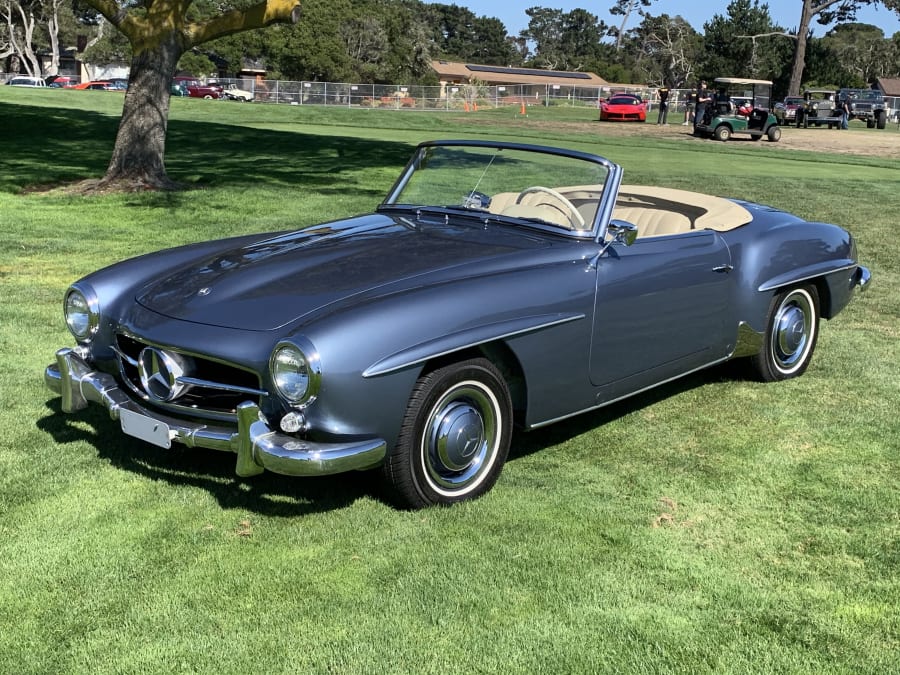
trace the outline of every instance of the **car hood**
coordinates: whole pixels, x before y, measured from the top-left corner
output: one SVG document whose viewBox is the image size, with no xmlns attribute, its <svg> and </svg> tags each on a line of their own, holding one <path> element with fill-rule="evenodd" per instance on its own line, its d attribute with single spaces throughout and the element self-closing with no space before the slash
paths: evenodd
<svg viewBox="0 0 900 675">
<path fill-rule="evenodd" d="M 486 228 L 472 219 L 456 225 L 443 222 L 425 225 L 407 219 L 378 214 L 332 223 L 260 240 L 250 244 L 218 251 L 153 280 L 137 292 L 136 302 L 157 313 L 179 320 L 245 330 L 272 330 L 324 310 L 437 283 L 443 283 L 518 265 L 521 254 L 550 245 L 547 237 L 541 237 L 503 225 Z"/>
</svg>

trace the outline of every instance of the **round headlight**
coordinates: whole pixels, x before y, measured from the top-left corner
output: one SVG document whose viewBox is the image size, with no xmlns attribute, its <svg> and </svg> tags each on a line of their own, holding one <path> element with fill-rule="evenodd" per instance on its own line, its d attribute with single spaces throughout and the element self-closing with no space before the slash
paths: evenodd
<svg viewBox="0 0 900 675">
<path fill-rule="evenodd" d="M 316 355 L 309 344 L 306 351 L 292 343 L 282 343 L 275 348 L 270 361 L 270 368 L 273 381 L 279 393 L 292 404 L 300 404 L 308 401 L 317 393 L 319 378 L 319 369 Z"/>
<path fill-rule="evenodd" d="M 64 312 L 67 325 L 70 331 L 77 340 L 88 340 L 98 328 L 99 316 L 96 298 L 93 294 L 73 286 L 66 295 L 64 302 Z"/>
</svg>

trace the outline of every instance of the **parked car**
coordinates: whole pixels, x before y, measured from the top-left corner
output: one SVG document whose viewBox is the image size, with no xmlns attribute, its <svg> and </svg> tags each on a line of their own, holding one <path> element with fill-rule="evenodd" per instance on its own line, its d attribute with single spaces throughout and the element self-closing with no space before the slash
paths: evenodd
<svg viewBox="0 0 900 675">
<path fill-rule="evenodd" d="M 837 93 L 837 100 L 842 101 L 847 100 L 850 108 L 850 118 L 863 120 L 868 128 L 886 129 L 887 112 L 882 91 L 875 89 L 854 89 L 842 88 Z"/>
<path fill-rule="evenodd" d="M 613 402 L 729 359 L 746 359 L 760 380 L 775 381 L 801 376 L 813 356 L 822 318 L 833 319 L 870 280 L 870 272 L 858 263 L 855 239 L 839 226 L 805 220 L 770 207 L 670 188 L 622 185 L 623 168 L 602 157 L 569 150 L 490 141 L 440 141 L 422 143 L 376 212 L 302 229 L 194 244 L 150 254 L 97 271 L 75 282 L 64 294 L 64 315 L 77 346 L 60 349 L 44 373 L 47 386 L 61 396 L 61 410 L 70 414 L 94 403 L 106 408 L 124 434 L 168 449 L 174 443 L 236 453 L 236 474 L 246 477 L 268 470 L 297 477 L 379 468 L 397 502 L 408 507 L 453 503 L 483 494 L 496 482 L 510 448 L 512 428 L 534 429 Z"/>
<path fill-rule="evenodd" d="M 46 87 L 46 83 L 45 80 L 39 77 L 25 76 L 14 76 L 7 81 L 5 85 L 21 87 L 36 87 L 34 88 Z"/>
<path fill-rule="evenodd" d="M 78 79 L 68 76 L 62 76 L 59 75 L 46 78 L 46 85 L 51 88 L 74 88 L 78 83 Z"/>
<path fill-rule="evenodd" d="M 717 91 L 715 103 L 707 106 L 704 117 L 695 127 L 695 134 L 726 142 L 736 134 L 749 136 L 755 142 L 765 136 L 770 142 L 777 142 L 782 135 L 777 116 L 770 111 L 772 81 L 727 77 L 714 80 Z"/>
<path fill-rule="evenodd" d="M 223 97 L 223 87 L 215 83 L 205 84 L 198 79 L 190 76 L 176 76 L 173 80 L 173 84 L 183 87 L 188 92 L 188 96 L 196 98 L 213 99 L 218 99 Z"/>
<path fill-rule="evenodd" d="M 805 106 L 806 100 L 801 96 L 788 96 L 782 101 L 775 104 L 773 111 L 781 126 L 792 124 L 797 120 L 797 111 Z"/>
<path fill-rule="evenodd" d="M 601 101 L 600 106 L 600 121 L 631 121 L 646 122 L 646 103 L 638 96 L 627 94 L 615 94 L 605 100 Z"/>
<path fill-rule="evenodd" d="M 836 129 L 840 128 L 842 117 L 839 100 L 838 102 L 835 91 L 830 89 L 817 89 L 811 88 L 804 91 L 804 106 L 797 111 L 796 120 L 796 125 L 804 128 L 826 126 L 830 129 Z"/>
<path fill-rule="evenodd" d="M 251 91 L 240 89 L 237 85 L 232 83 L 223 87 L 222 96 L 228 100 L 235 100 L 241 102 L 249 102 L 254 100 L 254 95 Z"/>
<path fill-rule="evenodd" d="M 107 80 L 93 81 L 83 82 L 71 88 L 78 90 L 98 90 L 111 91 L 116 89 L 112 82 Z"/>
</svg>

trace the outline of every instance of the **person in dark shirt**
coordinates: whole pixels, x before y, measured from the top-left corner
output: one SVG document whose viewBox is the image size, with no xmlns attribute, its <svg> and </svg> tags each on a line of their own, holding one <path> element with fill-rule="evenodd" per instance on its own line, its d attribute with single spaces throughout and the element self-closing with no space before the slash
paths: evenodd
<svg viewBox="0 0 900 675">
<path fill-rule="evenodd" d="M 657 124 L 660 125 L 667 125 L 668 102 L 669 90 L 667 87 L 662 87 L 658 90 L 659 102 L 659 114 Z"/>
<path fill-rule="evenodd" d="M 849 96 L 847 96 L 841 101 L 840 108 L 841 114 L 841 118 L 840 129 L 844 130 L 849 129 L 849 122 L 851 111 Z"/>
<path fill-rule="evenodd" d="M 712 94 L 707 87 L 707 83 L 705 81 L 701 81 L 700 86 L 697 93 L 697 97 L 695 109 L 694 126 L 694 132 L 697 133 L 697 127 L 704 123 L 704 119 L 707 107 L 713 100 Z"/>
</svg>

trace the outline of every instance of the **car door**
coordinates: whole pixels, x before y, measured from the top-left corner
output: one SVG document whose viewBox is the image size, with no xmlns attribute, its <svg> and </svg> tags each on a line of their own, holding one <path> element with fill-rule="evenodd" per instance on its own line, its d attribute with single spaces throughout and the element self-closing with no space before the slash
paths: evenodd
<svg viewBox="0 0 900 675">
<path fill-rule="evenodd" d="M 734 333 L 730 312 L 731 258 L 729 249 L 719 234 L 711 230 L 700 230 L 687 233 L 638 239 L 630 246 L 615 244 L 599 259 L 596 272 L 596 289 L 590 362 L 591 383 L 602 388 L 598 393 L 599 400 L 617 398 L 672 378 L 721 359 L 729 353 Z"/>
</svg>

